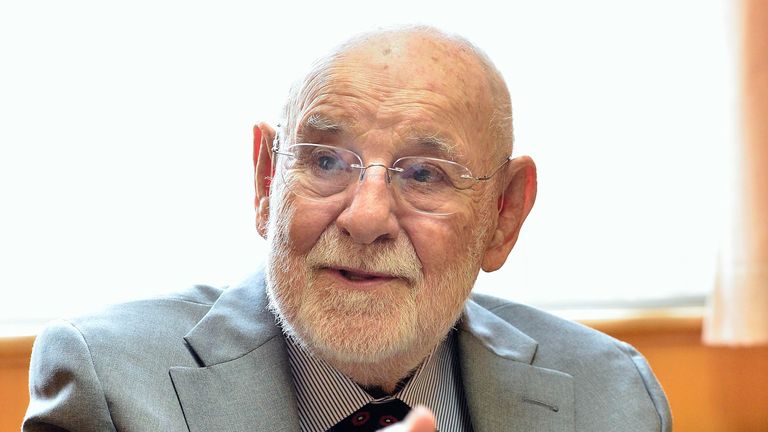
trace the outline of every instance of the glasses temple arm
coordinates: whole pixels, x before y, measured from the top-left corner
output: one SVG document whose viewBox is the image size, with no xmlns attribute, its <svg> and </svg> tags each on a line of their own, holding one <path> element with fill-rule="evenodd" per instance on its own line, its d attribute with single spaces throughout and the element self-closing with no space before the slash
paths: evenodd
<svg viewBox="0 0 768 432">
<path fill-rule="evenodd" d="M 504 162 L 502 163 L 490 173 L 488 175 L 477 177 L 475 177 L 475 180 L 482 181 L 486 181 L 490 179 L 500 170 L 508 163 L 512 160 L 512 156 L 511 155 L 506 158 Z"/>
</svg>

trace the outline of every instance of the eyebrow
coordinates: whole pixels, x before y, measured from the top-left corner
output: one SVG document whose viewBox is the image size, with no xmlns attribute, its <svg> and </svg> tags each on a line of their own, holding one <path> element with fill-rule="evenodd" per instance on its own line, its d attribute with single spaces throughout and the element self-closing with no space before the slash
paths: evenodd
<svg viewBox="0 0 768 432">
<path fill-rule="evenodd" d="M 416 133 L 407 139 L 412 147 L 424 152 L 437 155 L 443 158 L 458 162 L 460 158 L 459 152 L 457 150 L 457 146 L 453 141 L 438 134 L 433 133 L 429 134 L 421 133 Z"/>
<path fill-rule="evenodd" d="M 457 162 L 461 162 L 461 156 L 457 150 L 458 146 L 450 139 L 436 132 L 427 131 L 419 129 L 414 129 L 407 134 L 408 136 L 405 140 L 409 145 L 409 151 L 415 151 L 418 153 L 424 153 Z M 330 117 L 322 113 L 313 113 L 308 117 L 304 123 L 300 125 L 299 134 L 303 135 L 314 132 L 321 132 L 336 135 L 340 134 L 351 129 L 351 124 L 343 119 L 338 119 Z"/>
<path fill-rule="evenodd" d="M 310 115 L 306 122 L 302 125 L 301 129 L 310 129 L 319 132 L 329 132 L 337 135 L 347 129 L 347 125 L 345 122 L 333 119 L 322 114 L 316 113 Z"/>
</svg>

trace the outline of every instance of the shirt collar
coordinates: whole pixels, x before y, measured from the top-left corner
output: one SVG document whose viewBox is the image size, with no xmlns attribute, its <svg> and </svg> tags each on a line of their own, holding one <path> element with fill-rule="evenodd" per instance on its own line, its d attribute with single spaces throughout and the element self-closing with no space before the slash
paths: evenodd
<svg viewBox="0 0 768 432">
<path fill-rule="evenodd" d="M 398 398 L 410 406 L 425 405 L 431 408 L 435 413 L 440 430 L 462 430 L 460 429 L 447 429 L 445 425 L 469 424 L 455 348 L 455 332 L 451 331 L 445 340 L 436 347 L 419 366 L 409 381 L 394 395 L 375 399 L 349 378 L 336 370 L 322 359 L 313 356 L 288 338 L 287 343 L 291 370 L 296 391 L 301 429 L 305 432 L 324 432 L 371 401 Z"/>
</svg>

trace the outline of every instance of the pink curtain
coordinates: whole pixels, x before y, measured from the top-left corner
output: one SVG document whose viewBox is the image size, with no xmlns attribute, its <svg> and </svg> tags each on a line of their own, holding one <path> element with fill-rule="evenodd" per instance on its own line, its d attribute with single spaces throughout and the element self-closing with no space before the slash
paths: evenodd
<svg viewBox="0 0 768 432">
<path fill-rule="evenodd" d="M 723 246 L 715 290 L 710 300 L 704 328 L 704 339 L 707 343 L 719 345 L 745 345 L 768 344 L 768 0 L 743 0 L 741 4 L 741 118 L 742 122 L 741 141 L 738 151 L 738 162 L 735 195 L 729 209 L 730 215 L 729 237 Z"/>
</svg>

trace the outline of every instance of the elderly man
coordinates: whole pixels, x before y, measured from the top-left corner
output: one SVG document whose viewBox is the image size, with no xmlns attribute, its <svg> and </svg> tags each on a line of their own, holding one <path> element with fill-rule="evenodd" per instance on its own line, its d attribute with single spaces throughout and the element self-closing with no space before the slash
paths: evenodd
<svg viewBox="0 0 768 432">
<path fill-rule="evenodd" d="M 537 171 L 530 157 L 512 158 L 511 104 L 505 82 L 488 58 L 467 41 L 429 28 L 417 27 L 366 34 L 350 41 L 319 62 L 292 92 L 278 130 L 263 123 L 254 128 L 257 229 L 270 245 L 266 268 L 242 284 L 222 290 L 201 286 L 173 296 L 111 307 L 102 313 L 54 324 L 38 337 L 31 364 L 30 403 L 23 430 L 236 431 L 370 431 L 385 428 L 418 431 L 670 431 L 669 409 L 663 392 L 643 359 L 632 347 L 590 329 L 508 301 L 470 294 L 479 270 L 494 271 L 503 265 L 535 200 Z"/>
</svg>

